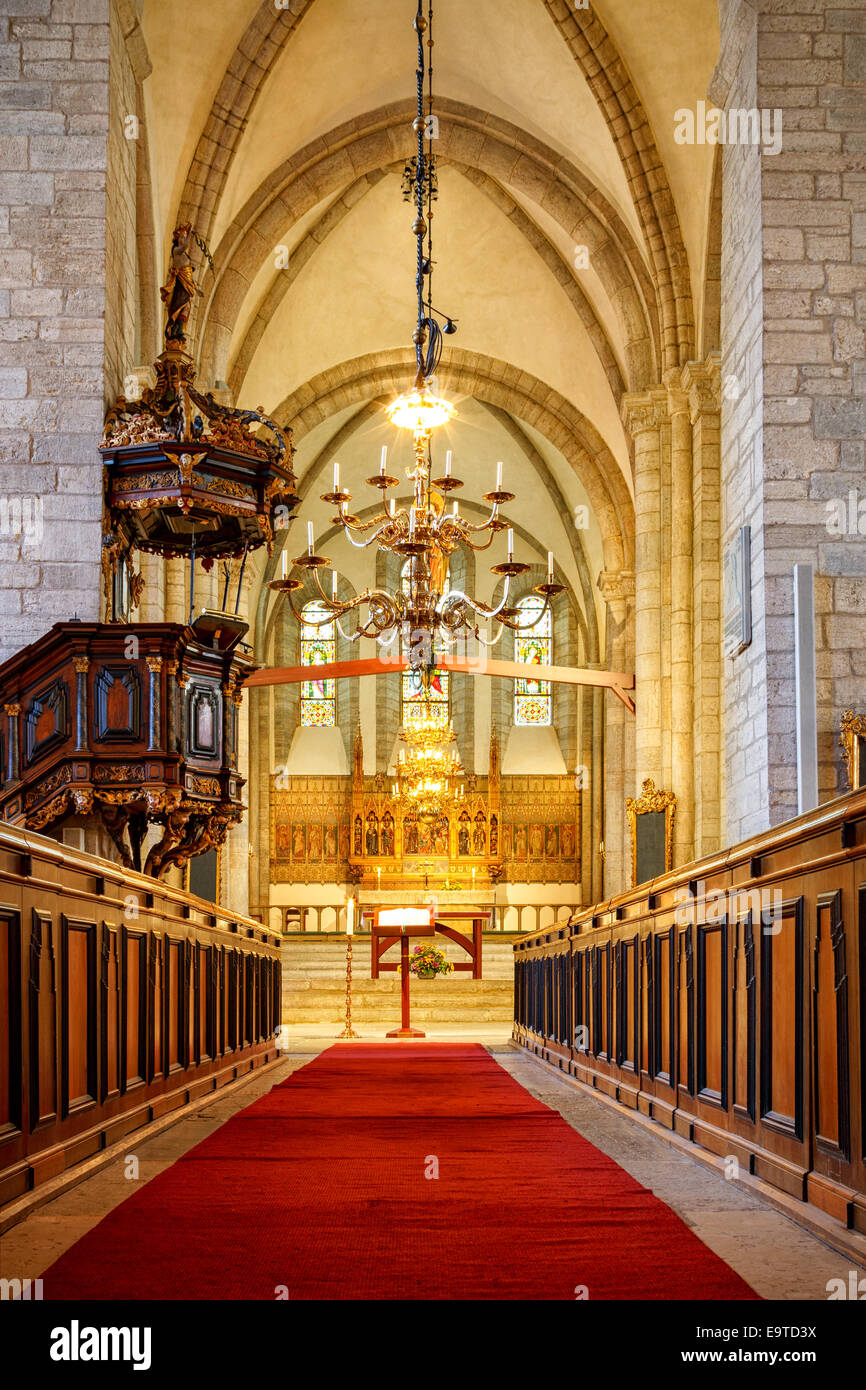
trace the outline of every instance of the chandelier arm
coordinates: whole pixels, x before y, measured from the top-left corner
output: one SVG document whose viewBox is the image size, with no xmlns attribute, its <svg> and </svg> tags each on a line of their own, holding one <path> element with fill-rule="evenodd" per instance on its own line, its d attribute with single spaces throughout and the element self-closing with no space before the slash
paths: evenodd
<svg viewBox="0 0 866 1390">
<path fill-rule="evenodd" d="M 544 603 L 542 610 L 533 614 L 530 622 L 526 623 L 522 623 L 505 618 L 499 619 L 513 631 L 519 633 L 531 632 L 543 618 L 547 615 L 551 608 L 549 596 L 545 596 Z"/>
<path fill-rule="evenodd" d="M 376 531 L 367 539 L 363 541 L 356 541 L 352 534 L 352 528 L 344 527 L 345 536 L 353 547 L 359 549 L 368 549 L 372 545 L 379 542 L 386 528 L 382 523 L 376 522 L 380 529 Z"/>
<path fill-rule="evenodd" d="M 486 648 L 491 648 L 499 642 L 505 629 L 505 623 L 501 620 L 498 622 L 496 634 L 491 638 L 487 637 L 476 627 L 475 635 L 481 644 Z"/>
<path fill-rule="evenodd" d="M 338 519 L 346 532 L 365 532 L 370 530 L 377 526 L 381 527 L 383 524 L 381 517 L 375 516 L 367 521 L 363 521 L 357 518 L 350 520 L 348 515 L 342 511 L 338 513 Z M 386 508 L 385 513 L 385 517 L 388 521 L 392 520 Z"/>
<path fill-rule="evenodd" d="M 488 550 L 491 546 L 498 532 L 494 530 L 490 534 L 489 538 L 484 544 L 474 544 L 467 536 L 463 540 L 463 544 L 475 552 L 478 553 Z"/>
<path fill-rule="evenodd" d="M 475 532 L 479 532 L 490 528 L 491 524 L 497 519 L 499 508 L 499 503 L 493 503 L 491 510 L 490 515 L 486 521 L 479 523 L 472 523 L 461 517 L 460 519 L 463 525 L 468 531 Z"/>
<path fill-rule="evenodd" d="M 502 597 L 498 605 L 492 607 L 472 598 L 463 591 L 457 590 L 450 591 L 440 610 L 440 614 L 444 615 L 448 608 L 466 604 L 472 611 L 489 620 L 498 616 L 506 605 L 510 586 L 510 576 L 506 574 L 504 583 Z"/>
</svg>

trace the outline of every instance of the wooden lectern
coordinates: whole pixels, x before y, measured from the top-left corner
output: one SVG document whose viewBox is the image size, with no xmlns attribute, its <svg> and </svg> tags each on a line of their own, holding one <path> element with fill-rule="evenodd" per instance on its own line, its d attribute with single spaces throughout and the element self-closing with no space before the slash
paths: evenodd
<svg viewBox="0 0 866 1390">
<path fill-rule="evenodd" d="M 377 938 L 389 938 L 393 941 L 399 940 L 401 951 L 401 1027 L 385 1034 L 390 1038 L 426 1037 L 423 1031 L 412 1028 L 410 1024 L 410 1005 L 409 938 L 430 935 L 434 929 L 432 907 L 415 908 L 400 907 L 376 909 L 373 929 L 373 948 L 375 954 L 378 944 Z"/>
</svg>

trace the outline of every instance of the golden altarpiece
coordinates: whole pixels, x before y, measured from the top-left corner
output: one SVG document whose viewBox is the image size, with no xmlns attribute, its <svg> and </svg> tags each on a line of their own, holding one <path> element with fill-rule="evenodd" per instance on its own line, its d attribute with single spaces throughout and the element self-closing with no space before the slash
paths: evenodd
<svg viewBox="0 0 866 1390">
<path fill-rule="evenodd" d="M 488 776 L 466 774 L 464 795 L 448 813 L 430 822 L 408 815 L 389 792 L 390 782 L 384 773 L 364 775 L 361 735 L 355 737 L 352 776 L 273 776 L 271 786 L 271 880 L 277 883 L 354 883 L 366 890 L 400 890 L 420 895 L 428 889 L 451 891 L 489 890 L 499 882 L 576 882 L 580 880 L 580 790 L 570 776 L 502 776 L 499 745 L 495 732 L 491 739 Z"/>
</svg>

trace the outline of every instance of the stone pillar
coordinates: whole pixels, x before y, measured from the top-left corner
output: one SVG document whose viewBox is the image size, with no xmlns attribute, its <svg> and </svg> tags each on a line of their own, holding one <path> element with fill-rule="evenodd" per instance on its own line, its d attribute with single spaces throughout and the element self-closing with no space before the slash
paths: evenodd
<svg viewBox="0 0 866 1390">
<path fill-rule="evenodd" d="M 679 371 L 668 385 L 668 406 L 671 420 L 670 597 L 670 707 L 671 751 L 669 787 L 677 796 L 673 860 L 675 866 L 689 862 L 694 856 L 693 743 L 693 668 L 692 625 L 693 513 L 692 434 L 688 397 L 679 384 Z"/>
<path fill-rule="evenodd" d="M 703 363 L 689 363 L 682 371 L 682 388 L 688 395 L 692 434 L 693 468 L 692 504 L 693 514 L 693 605 L 694 855 L 701 858 L 724 848 L 724 705 L 722 649 L 723 635 L 722 592 L 720 434 L 720 357 L 714 353 Z"/>
<path fill-rule="evenodd" d="M 609 693 L 605 697 L 603 836 L 605 848 L 602 897 L 607 897 L 629 886 L 631 879 L 631 859 L 627 836 L 625 801 L 633 792 L 635 781 L 635 718 L 616 697 Z M 607 669 L 622 671 L 632 670 L 633 655 L 635 576 L 631 571 L 601 572 L 598 582 L 599 592 L 606 605 L 605 636 L 605 665 Z"/>
<path fill-rule="evenodd" d="M 662 651 L 664 643 L 662 572 L 663 548 L 661 424 L 666 415 L 667 399 L 665 390 L 657 389 L 643 394 L 630 393 L 623 397 L 622 411 L 624 422 L 635 442 L 635 663 L 636 685 L 635 756 L 637 781 L 651 776 L 659 787 L 664 784 L 664 758 L 662 724 Z"/>
</svg>

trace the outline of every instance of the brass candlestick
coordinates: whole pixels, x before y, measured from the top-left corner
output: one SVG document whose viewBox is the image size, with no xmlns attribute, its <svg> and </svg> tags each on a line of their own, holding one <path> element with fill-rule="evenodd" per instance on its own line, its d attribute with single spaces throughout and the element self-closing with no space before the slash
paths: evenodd
<svg viewBox="0 0 866 1390">
<path fill-rule="evenodd" d="M 350 931 L 347 935 L 346 993 L 346 1023 L 338 1038 L 359 1038 L 360 1035 L 353 1030 L 351 1022 L 351 991 L 352 969 L 352 951 L 353 935 Z"/>
</svg>

